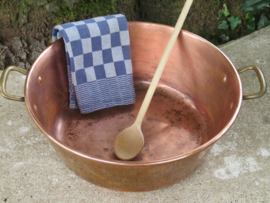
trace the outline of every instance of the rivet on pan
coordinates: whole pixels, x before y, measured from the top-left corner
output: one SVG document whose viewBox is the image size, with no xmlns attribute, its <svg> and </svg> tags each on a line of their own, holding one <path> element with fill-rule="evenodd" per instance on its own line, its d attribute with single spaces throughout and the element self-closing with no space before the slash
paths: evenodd
<svg viewBox="0 0 270 203">
<path fill-rule="evenodd" d="M 37 111 L 37 107 L 34 103 L 34 110 Z"/>
<path fill-rule="evenodd" d="M 42 79 L 40 75 L 38 78 L 39 85 L 40 84 L 42 83 Z"/>
<path fill-rule="evenodd" d="M 225 73 L 223 77 L 223 82 L 225 83 L 227 81 L 227 77 Z"/>
<path fill-rule="evenodd" d="M 234 104 L 233 105 L 233 101 L 230 105 L 230 111 L 232 109 Z"/>
</svg>

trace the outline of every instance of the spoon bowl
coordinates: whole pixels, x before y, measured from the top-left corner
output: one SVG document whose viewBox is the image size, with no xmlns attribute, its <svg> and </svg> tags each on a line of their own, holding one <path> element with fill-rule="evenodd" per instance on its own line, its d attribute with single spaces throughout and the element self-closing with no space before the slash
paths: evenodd
<svg viewBox="0 0 270 203">
<path fill-rule="evenodd" d="M 114 150 L 116 155 L 119 159 L 126 160 L 130 160 L 134 158 L 139 154 L 142 149 L 144 145 L 144 137 L 139 124 L 138 126 L 135 122 L 133 125 L 123 130 L 117 137 L 114 144 L 115 144 Z M 120 157 L 117 156 L 120 155 Z"/>
</svg>

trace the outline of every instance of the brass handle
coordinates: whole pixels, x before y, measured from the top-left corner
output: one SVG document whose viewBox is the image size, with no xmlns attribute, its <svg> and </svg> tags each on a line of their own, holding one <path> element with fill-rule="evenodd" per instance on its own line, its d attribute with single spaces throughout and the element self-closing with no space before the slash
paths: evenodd
<svg viewBox="0 0 270 203">
<path fill-rule="evenodd" d="M 243 96 L 243 100 L 246 100 L 253 99 L 261 97 L 265 94 L 267 90 L 267 86 L 266 81 L 262 72 L 258 67 L 252 65 L 248 66 L 247 66 L 237 70 L 239 74 L 244 72 L 248 70 L 254 70 L 256 73 L 258 77 L 260 83 L 260 87 L 261 87 L 259 92 L 257 93 L 246 95 Z"/>
<path fill-rule="evenodd" d="M 0 92 L 4 98 L 16 101 L 20 101 L 24 102 L 24 97 L 20 97 L 11 95 L 6 92 L 6 85 L 9 73 L 12 71 L 17 71 L 25 75 L 27 75 L 28 71 L 24 69 L 14 66 L 10 66 L 6 68 L 3 72 L 0 79 Z"/>
</svg>

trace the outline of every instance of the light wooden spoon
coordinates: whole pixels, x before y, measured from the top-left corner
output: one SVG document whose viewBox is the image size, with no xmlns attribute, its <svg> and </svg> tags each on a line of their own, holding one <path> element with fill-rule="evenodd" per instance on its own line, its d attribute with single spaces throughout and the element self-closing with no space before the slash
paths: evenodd
<svg viewBox="0 0 270 203">
<path fill-rule="evenodd" d="M 119 159 L 124 160 L 130 160 L 134 158 L 139 154 L 142 149 L 144 145 L 144 138 L 143 134 L 141 130 L 141 125 L 146 112 L 148 108 L 156 88 L 161 76 L 170 54 L 173 47 L 188 13 L 193 1 L 194 0 L 187 0 L 178 19 L 178 20 L 171 36 L 162 57 L 154 75 L 143 102 L 136 119 L 133 125 L 127 128 L 120 133 L 117 137 L 114 143 L 114 150 L 115 154 Z"/>
</svg>

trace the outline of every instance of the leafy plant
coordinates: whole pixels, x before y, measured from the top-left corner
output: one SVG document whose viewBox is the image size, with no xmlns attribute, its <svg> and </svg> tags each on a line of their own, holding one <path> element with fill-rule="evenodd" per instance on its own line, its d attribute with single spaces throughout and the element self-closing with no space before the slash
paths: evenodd
<svg viewBox="0 0 270 203">
<path fill-rule="evenodd" d="M 229 23 L 230 21 L 230 26 L 233 31 L 237 26 L 238 25 L 242 23 L 241 17 L 237 16 L 239 17 L 236 17 L 232 15 L 232 16 L 228 18 Z"/>
<path fill-rule="evenodd" d="M 220 0 L 215 0 L 215 4 L 219 5 L 220 4 Z"/>
<path fill-rule="evenodd" d="M 245 23 L 247 27 L 247 28 L 246 32 L 249 33 L 253 32 L 256 28 L 255 19 L 254 14 L 250 13 L 247 13 L 245 17 L 246 22 Z"/>
<path fill-rule="evenodd" d="M 228 9 L 226 4 L 224 2 L 223 7 L 223 9 L 218 11 L 218 16 L 217 20 L 218 20 L 223 16 L 227 17 L 228 15 L 229 17 L 230 13 Z"/>
<path fill-rule="evenodd" d="M 224 20 L 218 25 L 218 29 L 228 30 L 229 26 L 230 25 L 228 25 L 226 20 Z"/>
<path fill-rule="evenodd" d="M 250 12 L 254 13 L 258 11 L 262 10 L 266 8 L 270 8 L 269 7 L 270 0 L 246 0 L 241 6 L 240 10 L 245 13 L 249 13 Z"/>
<path fill-rule="evenodd" d="M 229 16 L 230 14 L 229 10 L 228 9 L 226 4 L 224 2 L 223 7 L 224 7 L 223 11 L 224 9 L 223 13 L 225 17 Z"/>
<path fill-rule="evenodd" d="M 230 37 L 224 34 L 222 34 L 222 35 L 218 37 L 221 39 L 221 43 L 225 43 L 229 41 L 230 39 Z"/>
<path fill-rule="evenodd" d="M 261 14 L 260 21 L 259 19 L 258 25 L 258 29 L 264 28 L 265 27 L 269 25 L 270 25 L 270 20 L 268 20 L 264 14 Z"/>
<path fill-rule="evenodd" d="M 242 23 L 241 17 L 235 17 L 234 15 L 230 16 L 230 13 L 228 9 L 226 4 L 224 2 L 223 6 L 223 10 L 218 12 L 218 16 L 220 16 L 216 19 L 219 20 L 223 15 L 227 18 L 225 20 L 221 20 L 223 21 L 218 25 L 218 29 L 228 30 L 230 26 L 232 31 L 233 30 L 238 26 L 236 25 L 238 25 Z M 228 24 L 229 21 L 229 26 Z M 231 17 L 228 17 L 229 16 Z"/>
<path fill-rule="evenodd" d="M 256 13 L 261 11 L 267 8 L 270 8 L 270 0 L 246 0 L 241 6 L 240 10 L 245 13 L 246 13 L 246 15 L 245 19 L 248 21 L 247 26 L 247 32 L 250 33 L 256 30 L 256 22 L 255 24 L 256 19 L 254 16 Z M 258 19 L 257 29 L 260 29 L 269 25 L 270 25 L 270 22 L 264 14 L 262 13 L 259 20 Z"/>
<path fill-rule="evenodd" d="M 270 6 L 270 0 L 244 0 L 243 4 L 241 5 L 240 10 L 243 14 L 240 16 L 236 16 L 230 13 L 230 12 L 225 2 L 221 8 L 218 12 L 217 20 L 221 22 L 220 23 L 217 28 L 224 31 L 220 36 L 213 36 L 214 38 L 207 36 L 208 40 L 216 45 L 220 44 L 225 43 L 236 36 L 247 34 L 254 32 L 255 30 L 263 28 L 270 25 L 270 21 L 265 14 L 265 10 L 269 10 Z M 215 5 L 220 5 L 220 0 L 215 0 Z M 240 29 L 235 29 L 239 26 L 241 26 Z"/>
</svg>

